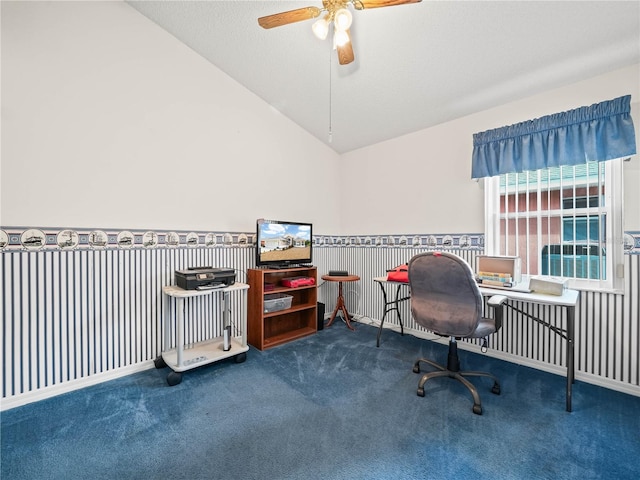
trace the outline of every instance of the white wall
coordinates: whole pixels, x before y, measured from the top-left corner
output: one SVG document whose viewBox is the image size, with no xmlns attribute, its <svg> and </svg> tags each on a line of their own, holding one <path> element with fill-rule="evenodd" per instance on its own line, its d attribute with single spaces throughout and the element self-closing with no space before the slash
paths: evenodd
<svg viewBox="0 0 640 480">
<path fill-rule="evenodd" d="M 73 228 L 102 228 L 252 231 L 257 216 L 313 221 L 315 234 L 339 235 L 420 233 L 474 233 L 483 231 L 483 196 L 481 184 L 470 180 L 472 133 L 631 93 L 637 132 L 640 125 L 640 73 L 639 65 L 339 156 L 122 2 L 2 2 L 2 19 L 2 118 L 0 225 Z M 2 253 L 3 299 L 7 308 L 4 373 L 15 388 L 5 395 L 40 395 L 38 389 L 56 392 L 128 372 L 145 365 L 160 352 L 158 292 L 179 266 L 195 265 L 204 258 L 245 269 L 253 259 L 248 249 L 201 248 L 195 249 L 76 249 L 69 252 L 54 248 L 39 252 L 11 249 Z M 637 298 L 632 294 L 618 295 L 583 292 L 578 312 L 578 373 L 637 390 Z M 367 279 L 411 257 L 411 248 L 326 248 L 320 248 L 315 262 L 323 272 L 342 264 Z M 625 167 L 625 229 L 640 232 L 640 161 L 637 154 Z M 379 293 L 371 282 L 360 282 L 359 309 L 373 319 L 379 310 Z M 625 255 L 632 277 L 626 288 L 637 287 L 638 255 Z M 562 357 L 551 348 L 547 355 L 561 370 Z M 77 369 L 51 367 L 60 354 L 58 365 L 75 362 Z M 135 338 L 117 333 L 112 325 L 120 325 Z M 339 167 L 344 175 L 344 185 L 335 183 Z M 520 353 L 503 350 L 520 362 Z M 44 371 L 44 384 L 33 380 Z M 86 288 L 78 290 L 75 282 L 82 281 Z M 475 255 L 478 250 L 465 250 L 462 254 Z M 43 331 L 49 340 L 34 333 Z"/>
<path fill-rule="evenodd" d="M 338 198 L 330 190 L 339 159 L 337 154 L 130 7 L 121 2 L 2 2 L 2 172 L 0 225 L 22 226 L 253 231 L 258 217 L 312 221 L 318 234 L 338 232 Z"/>
<path fill-rule="evenodd" d="M 12 226 L 253 231 L 256 217 L 312 221 L 315 234 L 475 233 L 484 231 L 482 184 L 469 179 L 473 133 L 632 93 L 632 109 L 640 142 L 640 64 L 339 156 L 126 4 L 118 2 L 2 2 L 2 161 L 0 225 Z M 640 231 L 640 160 L 638 154 L 625 167 L 625 230 Z M 338 168 L 342 171 L 343 185 L 336 183 Z"/>
<path fill-rule="evenodd" d="M 640 147 L 640 63 L 613 72 L 482 112 L 343 155 L 342 159 L 345 182 L 358 186 L 352 198 L 342 205 L 342 230 L 350 234 L 419 233 L 475 233 L 484 231 L 484 213 L 482 182 L 476 183 L 471 180 L 471 159 L 474 133 L 600 102 L 628 94 L 632 95 L 632 115 L 635 125 L 637 141 Z M 640 155 L 636 155 L 624 165 L 625 207 L 625 231 L 640 231 Z"/>
</svg>

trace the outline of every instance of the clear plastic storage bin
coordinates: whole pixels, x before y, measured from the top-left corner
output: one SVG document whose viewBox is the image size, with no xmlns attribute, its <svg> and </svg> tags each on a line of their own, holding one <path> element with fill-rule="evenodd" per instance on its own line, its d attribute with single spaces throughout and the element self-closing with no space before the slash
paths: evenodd
<svg viewBox="0 0 640 480">
<path fill-rule="evenodd" d="M 269 294 L 264 296 L 264 312 L 266 313 L 289 309 L 291 306 L 293 296 L 284 294 Z"/>
</svg>

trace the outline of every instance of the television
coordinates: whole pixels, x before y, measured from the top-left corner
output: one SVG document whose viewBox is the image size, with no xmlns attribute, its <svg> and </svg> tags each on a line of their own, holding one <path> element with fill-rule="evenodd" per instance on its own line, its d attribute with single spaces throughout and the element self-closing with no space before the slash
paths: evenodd
<svg viewBox="0 0 640 480">
<path fill-rule="evenodd" d="M 257 223 L 256 246 L 256 266 L 272 268 L 287 268 L 299 265 L 307 265 L 312 263 L 312 224 L 309 223 L 259 219 Z"/>
</svg>

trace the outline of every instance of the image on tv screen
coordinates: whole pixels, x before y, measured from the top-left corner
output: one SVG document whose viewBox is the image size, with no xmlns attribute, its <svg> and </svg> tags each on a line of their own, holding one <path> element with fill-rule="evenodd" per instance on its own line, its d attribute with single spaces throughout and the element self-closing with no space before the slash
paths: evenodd
<svg viewBox="0 0 640 480">
<path fill-rule="evenodd" d="M 260 259 L 263 262 L 291 262 L 307 260 L 311 259 L 311 226 L 309 225 L 278 223 L 261 223 L 259 237 Z"/>
</svg>

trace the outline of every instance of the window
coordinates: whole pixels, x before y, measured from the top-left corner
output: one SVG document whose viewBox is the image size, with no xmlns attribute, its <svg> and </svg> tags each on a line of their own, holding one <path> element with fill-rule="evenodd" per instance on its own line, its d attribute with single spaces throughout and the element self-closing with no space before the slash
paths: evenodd
<svg viewBox="0 0 640 480">
<path fill-rule="evenodd" d="M 489 255 L 520 256 L 523 274 L 540 276 L 544 275 L 567 278 L 572 288 L 615 291 L 622 288 L 618 265 L 622 263 L 622 170 L 621 159 L 515 173 L 506 173 L 485 179 L 486 230 L 486 248 Z"/>
<path fill-rule="evenodd" d="M 574 288 L 613 291 L 623 291 L 622 159 L 636 154 L 635 128 L 630 113 L 630 94 L 614 99 L 478 133 L 473 134 L 472 178 L 486 178 L 485 205 L 486 253 L 494 255 L 520 256 L 523 274 L 558 276 L 569 279 L 569 285 Z"/>
</svg>

